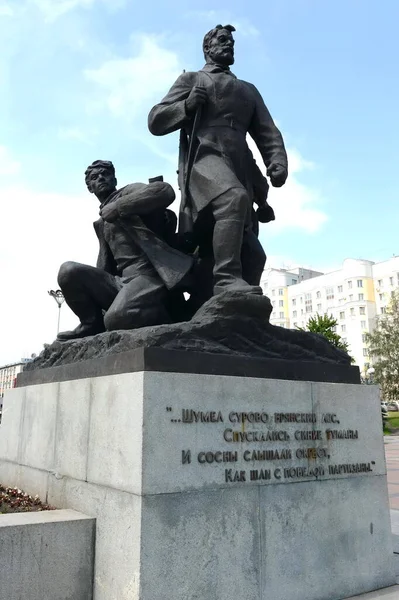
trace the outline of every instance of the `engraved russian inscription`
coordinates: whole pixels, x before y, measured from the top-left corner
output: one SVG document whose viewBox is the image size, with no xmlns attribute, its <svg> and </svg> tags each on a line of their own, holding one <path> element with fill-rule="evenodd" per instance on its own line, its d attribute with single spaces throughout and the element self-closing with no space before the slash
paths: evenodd
<svg viewBox="0 0 399 600">
<path fill-rule="evenodd" d="M 365 474 L 372 474 L 374 461 L 368 459 L 363 462 L 352 462 L 342 463 L 333 458 L 339 445 L 348 443 L 352 445 L 357 443 L 360 436 L 358 430 L 344 425 L 340 427 L 340 418 L 336 413 L 279 412 L 231 410 L 227 412 L 215 409 L 205 410 L 197 410 L 193 408 L 182 408 L 178 418 L 171 418 L 170 422 L 181 427 L 195 427 L 195 435 L 193 439 L 193 447 L 181 449 L 181 466 L 193 468 L 195 464 L 197 469 L 212 475 L 212 481 L 217 474 L 218 481 L 227 484 L 240 484 L 271 482 L 280 483 L 321 478 Z M 195 444 L 201 439 L 201 431 L 205 428 L 212 427 L 214 442 L 207 448 L 195 448 Z M 167 407 L 167 412 L 173 412 L 173 407 Z M 234 463 L 234 469 L 227 466 Z"/>
<path fill-rule="evenodd" d="M 182 450 L 182 464 L 190 464 L 191 462 L 191 450 L 187 450 L 187 451 Z"/>
</svg>

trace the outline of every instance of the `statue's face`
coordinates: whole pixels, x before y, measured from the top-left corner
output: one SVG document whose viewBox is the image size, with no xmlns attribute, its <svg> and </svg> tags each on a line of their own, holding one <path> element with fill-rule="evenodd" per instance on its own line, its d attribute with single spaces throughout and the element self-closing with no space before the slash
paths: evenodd
<svg viewBox="0 0 399 600">
<path fill-rule="evenodd" d="M 116 180 L 112 172 L 109 169 L 100 168 L 92 170 L 90 177 L 88 184 L 89 191 L 93 193 L 99 198 L 105 198 L 109 196 L 115 189 L 116 185 Z"/>
<path fill-rule="evenodd" d="M 234 64 L 234 40 L 232 34 L 229 30 L 221 29 L 217 33 L 211 40 L 207 49 L 206 50 L 208 57 L 215 63 L 228 66 Z"/>
</svg>

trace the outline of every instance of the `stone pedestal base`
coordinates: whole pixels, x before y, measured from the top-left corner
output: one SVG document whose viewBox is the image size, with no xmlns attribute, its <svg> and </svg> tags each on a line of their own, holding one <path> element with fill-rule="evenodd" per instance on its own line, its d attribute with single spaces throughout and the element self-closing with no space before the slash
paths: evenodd
<svg viewBox="0 0 399 600">
<path fill-rule="evenodd" d="M 21 387 L 6 394 L 0 434 L 0 482 L 18 486 L 60 508 L 70 508 L 97 518 L 94 600 L 230 600 L 234 597 L 250 600 L 337 600 L 395 584 L 380 407 L 377 392 L 372 386 L 251 378 L 218 375 L 139 372 Z"/>
</svg>

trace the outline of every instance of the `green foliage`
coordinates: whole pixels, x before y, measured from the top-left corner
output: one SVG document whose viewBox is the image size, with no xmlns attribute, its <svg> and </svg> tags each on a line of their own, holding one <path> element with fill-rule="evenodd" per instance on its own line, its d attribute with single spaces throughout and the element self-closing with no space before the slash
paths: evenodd
<svg viewBox="0 0 399 600">
<path fill-rule="evenodd" d="M 369 345 L 370 358 L 372 358 L 375 371 L 374 377 L 376 382 L 380 384 L 383 397 L 385 401 L 395 400 L 399 400 L 399 292 L 396 292 L 391 299 L 390 305 L 386 308 L 386 314 L 377 317 L 376 326 L 373 332 L 367 335 L 366 339 Z"/>
<path fill-rule="evenodd" d="M 315 317 L 310 318 L 305 328 L 298 328 L 304 331 L 308 331 L 322 335 L 334 346 L 348 353 L 349 345 L 345 342 L 343 342 L 341 336 L 336 333 L 335 329 L 337 326 L 337 320 L 331 315 L 326 314 L 322 315 L 317 313 Z"/>
</svg>

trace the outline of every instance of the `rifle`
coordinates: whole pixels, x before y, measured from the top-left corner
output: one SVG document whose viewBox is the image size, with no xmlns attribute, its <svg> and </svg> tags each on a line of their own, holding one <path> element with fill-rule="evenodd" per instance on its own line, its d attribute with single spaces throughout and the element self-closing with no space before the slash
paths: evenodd
<svg viewBox="0 0 399 600">
<path fill-rule="evenodd" d="M 178 174 L 179 188 L 181 192 L 181 205 L 179 221 L 179 233 L 183 242 L 189 246 L 194 245 L 193 234 L 193 212 L 189 189 L 190 178 L 195 156 L 195 142 L 202 114 L 202 106 L 199 106 L 196 111 L 189 143 L 188 142 L 188 136 L 184 128 L 180 132 L 179 155 L 179 163 Z"/>
</svg>

